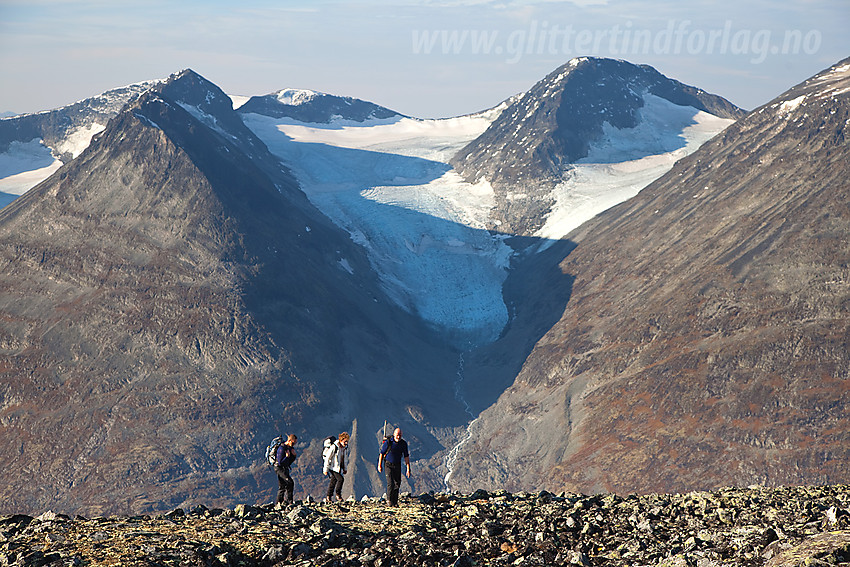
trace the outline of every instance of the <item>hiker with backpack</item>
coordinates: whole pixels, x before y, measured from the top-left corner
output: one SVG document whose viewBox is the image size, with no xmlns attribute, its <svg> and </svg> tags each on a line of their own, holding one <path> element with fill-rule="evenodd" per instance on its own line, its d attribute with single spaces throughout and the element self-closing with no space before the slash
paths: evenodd
<svg viewBox="0 0 850 567">
<path fill-rule="evenodd" d="M 294 447 L 297 442 L 297 435 L 290 434 L 285 443 L 280 443 L 273 452 L 273 465 L 279 481 L 279 490 L 277 496 L 277 504 L 292 504 L 294 493 L 294 483 L 290 473 L 290 468 L 297 457 Z"/>
<path fill-rule="evenodd" d="M 346 463 L 346 458 L 348 449 L 349 435 L 347 432 L 342 432 L 336 441 L 332 436 L 328 437 L 325 441 L 323 452 L 323 474 L 329 477 L 330 479 L 325 502 L 332 502 L 333 493 L 336 493 L 338 501 L 343 501 L 342 490 L 344 482 L 344 476 L 347 472 Z"/>
<path fill-rule="evenodd" d="M 402 437 L 402 429 L 396 428 L 391 437 L 385 437 L 381 447 L 378 464 L 378 472 L 381 472 L 385 465 L 386 470 L 387 488 L 387 497 L 390 506 L 397 506 L 399 491 L 401 484 L 401 462 L 403 457 L 406 464 L 406 477 L 410 478 L 411 472 L 408 448 L 407 442 Z"/>
</svg>

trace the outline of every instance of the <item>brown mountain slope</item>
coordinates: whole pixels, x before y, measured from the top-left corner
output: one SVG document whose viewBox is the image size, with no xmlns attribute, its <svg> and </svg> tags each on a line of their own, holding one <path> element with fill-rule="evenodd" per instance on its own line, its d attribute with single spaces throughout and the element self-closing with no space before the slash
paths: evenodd
<svg viewBox="0 0 850 567">
<path fill-rule="evenodd" d="M 419 413 L 427 417 L 435 406 L 445 415 L 453 404 L 427 397 L 443 375 L 451 377 L 456 357 L 451 352 L 445 369 L 421 324 L 384 300 L 364 254 L 309 204 L 292 179 L 235 115 L 225 94 L 193 73 L 186 72 L 146 95 L 116 118 L 83 154 L 0 213 L 0 459 L 4 464 L 4 480 L 0 488 L 0 513 L 51 509 L 72 513 L 135 513 L 197 503 L 269 502 L 277 484 L 261 460 L 265 444 L 278 433 L 297 433 L 302 440 L 302 458 L 298 465 L 299 498 L 319 481 L 319 460 L 310 441 L 359 425 L 367 471 L 357 476 L 356 489 L 373 492 L 383 483 L 372 476 L 375 432 L 389 415 L 379 412 L 393 395 L 409 404 L 418 399 Z M 422 437 L 420 456 L 440 445 L 414 422 L 408 435 Z M 405 392 L 395 393 L 389 384 L 400 375 L 409 378 Z M 351 475 L 361 466 L 355 441 Z M 404 413 L 404 402 L 390 406 Z"/>
<path fill-rule="evenodd" d="M 574 277 L 571 295 L 560 321 L 537 343 L 514 384 L 476 421 L 452 482 L 459 488 L 486 485 L 531 489 L 541 487 L 587 491 L 674 491 L 727 485 L 850 482 L 850 205 L 850 60 L 846 60 L 741 119 L 629 201 L 595 218 L 570 236 L 579 244 L 561 263 L 562 273 Z M 536 301 L 558 285 L 556 276 L 525 292 Z"/>
</svg>

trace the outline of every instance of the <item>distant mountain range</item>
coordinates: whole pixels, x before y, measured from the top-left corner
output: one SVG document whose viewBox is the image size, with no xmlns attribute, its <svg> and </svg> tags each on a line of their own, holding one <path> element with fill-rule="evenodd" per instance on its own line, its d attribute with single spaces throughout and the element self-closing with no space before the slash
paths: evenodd
<svg viewBox="0 0 850 567">
<path fill-rule="evenodd" d="M 353 435 L 346 494 L 379 494 L 384 490 L 374 460 L 385 422 L 402 427 L 413 451 L 414 476 L 405 489 L 478 488 L 667 491 L 745 483 L 846 482 L 847 344 L 845 225 L 848 61 L 839 64 L 747 116 L 727 101 L 624 61 L 582 58 L 567 63 L 527 92 L 479 114 L 442 120 L 417 120 L 365 101 L 291 89 L 251 99 L 237 109 L 217 86 L 190 70 L 51 112 L 0 120 L 0 191 L 33 183 L 0 212 L 0 422 L 7 473 L 0 512 L 55 510 L 95 514 L 270 501 L 276 481 L 261 460 L 265 444 L 278 433 L 297 433 L 301 453 L 295 469 L 298 495 L 322 493 L 319 448 L 322 437 L 345 430 Z"/>
</svg>

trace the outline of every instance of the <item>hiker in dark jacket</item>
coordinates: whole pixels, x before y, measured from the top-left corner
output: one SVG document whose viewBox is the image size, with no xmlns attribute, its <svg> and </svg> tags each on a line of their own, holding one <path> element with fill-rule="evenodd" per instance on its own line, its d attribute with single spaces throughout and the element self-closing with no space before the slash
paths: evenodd
<svg viewBox="0 0 850 567">
<path fill-rule="evenodd" d="M 279 484 L 279 489 L 277 497 L 277 503 L 289 504 L 293 504 L 294 482 L 290 475 L 290 468 L 297 457 L 294 447 L 297 442 L 297 436 L 292 434 L 288 436 L 287 441 L 278 447 L 275 458 L 275 472 L 277 473 Z"/>
<path fill-rule="evenodd" d="M 396 427 L 392 437 L 387 437 L 384 441 L 381 448 L 378 464 L 378 471 L 381 472 L 385 465 L 386 470 L 387 488 L 387 496 L 390 506 L 398 506 L 398 501 L 399 490 L 401 483 L 401 462 L 403 457 L 406 464 L 406 477 L 410 478 L 411 472 L 408 448 L 407 442 L 402 437 L 402 430 Z"/>
</svg>

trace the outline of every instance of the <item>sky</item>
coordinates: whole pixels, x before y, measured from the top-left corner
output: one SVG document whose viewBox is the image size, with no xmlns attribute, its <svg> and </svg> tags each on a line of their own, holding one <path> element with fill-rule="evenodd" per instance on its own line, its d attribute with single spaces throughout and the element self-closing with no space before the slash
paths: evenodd
<svg viewBox="0 0 850 567">
<path fill-rule="evenodd" d="M 26 113 L 55 108 L 131 83 L 163 78 L 190 67 L 232 95 L 263 95 L 285 88 L 300 88 L 365 99 L 410 116 L 429 118 L 456 116 L 487 109 L 528 88 L 577 55 L 610 57 L 653 66 L 667 76 L 722 96 L 747 110 L 762 105 L 798 83 L 850 55 L 850 3 L 845 0 L 570 0 L 390 0 L 386 1 L 296 0 L 243 1 L 197 0 L 128 2 L 123 0 L 0 0 L 0 112 Z"/>
</svg>

